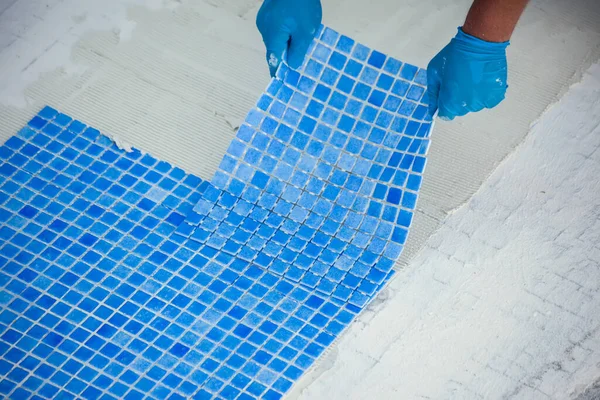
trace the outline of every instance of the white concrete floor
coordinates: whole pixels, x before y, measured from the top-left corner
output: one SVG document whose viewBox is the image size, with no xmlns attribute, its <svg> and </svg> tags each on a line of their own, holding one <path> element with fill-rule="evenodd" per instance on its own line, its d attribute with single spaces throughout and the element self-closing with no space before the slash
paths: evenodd
<svg viewBox="0 0 600 400">
<path fill-rule="evenodd" d="M 509 97 L 499 108 L 450 123 L 437 124 L 418 213 L 401 265 L 405 267 L 381 297 L 331 352 L 339 357 L 324 359 L 313 375 L 307 376 L 290 397 L 317 398 L 381 394 L 378 398 L 475 398 L 474 392 L 489 398 L 515 397 L 540 398 L 554 390 L 537 384 L 555 380 L 543 371 L 557 375 L 566 397 L 575 394 L 598 375 L 592 364 L 575 369 L 563 363 L 563 358 L 583 359 L 581 352 L 597 355 L 585 340 L 598 337 L 597 320 L 590 306 L 597 304 L 599 296 L 580 281 L 553 267 L 587 268 L 588 277 L 597 270 L 597 252 L 587 256 L 596 263 L 560 258 L 588 254 L 599 241 L 597 223 L 587 242 L 577 235 L 552 237 L 549 232 L 581 228 L 598 216 L 591 179 L 594 163 L 586 160 L 586 169 L 576 163 L 577 152 L 588 151 L 595 142 L 590 115 L 579 112 L 570 123 L 583 130 L 564 134 L 535 133 L 547 114 L 543 116 L 523 145 L 501 165 L 504 173 L 487 178 L 501 160 L 508 156 L 530 131 L 530 124 L 567 91 L 600 56 L 600 3 L 596 0 L 532 0 L 509 47 Z M 207 179 L 211 176 L 237 126 L 269 80 L 260 37 L 253 24 L 260 0 L 0 0 L 0 143 L 13 134 L 44 104 L 49 104 L 135 146 Z M 471 0 L 378 0 L 377 4 L 362 0 L 324 0 L 324 22 L 364 43 L 422 67 L 451 37 L 464 18 Z M 557 197 L 564 183 L 559 178 L 543 182 L 544 174 L 563 176 L 565 171 L 573 171 L 568 181 L 579 196 L 589 196 L 588 205 L 578 203 L 579 199 Z M 510 229 L 505 236 L 522 244 L 519 251 L 504 242 L 483 245 L 500 230 Z M 538 193 L 529 192 L 537 181 L 546 193 L 556 193 L 553 201 L 543 203 Z M 530 141 L 548 134 L 547 149 L 537 149 Z M 585 94 L 579 86 L 571 97 L 593 99 L 594 93 Z M 569 252 L 555 253 L 554 238 Z M 523 226 L 511 221 L 517 217 L 528 218 Z M 579 305 L 579 310 L 560 311 L 560 307 Z M 543 151 L 547 158 L 535 158 L 535 150 Z M 569 370 L 590 372 L 571 376 Z M 521 156 L 538 162 L 525 163 Z M 549 285 L 545 293 L 535 291 Z M 387 351 L 378 345 L 388 343 Z M 589 74 L 597 76 L 597 67 Z"/>
</svg>

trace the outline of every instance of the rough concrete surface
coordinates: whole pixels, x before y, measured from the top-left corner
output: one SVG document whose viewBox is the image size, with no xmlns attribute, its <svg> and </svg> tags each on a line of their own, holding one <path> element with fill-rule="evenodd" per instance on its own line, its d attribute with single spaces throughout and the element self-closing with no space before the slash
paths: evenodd
<svg viewBox="0 0 600 400">
<path fill-rule="evenodd" d="M 505 160 L 468 202 L 445 220 L 411 264 L 396 276 L 367 312 L 361 314 L 322 363 L 297 384 L 290 398 L 309 399 L 568 399 L 588 390 L 581 398 L 589 399 L 599 395 L 594 383 L 600 374 L 600 179 L 600 66 L 596 63 L 585 77 L 539 120 L 521 146 Z"/>
<path fill-rule="evenodd" d="M 600 378 L 588 387 L 578 396 L 577 396 L 576 400 L 596 400 L 600 399 Z"/>
</svg>

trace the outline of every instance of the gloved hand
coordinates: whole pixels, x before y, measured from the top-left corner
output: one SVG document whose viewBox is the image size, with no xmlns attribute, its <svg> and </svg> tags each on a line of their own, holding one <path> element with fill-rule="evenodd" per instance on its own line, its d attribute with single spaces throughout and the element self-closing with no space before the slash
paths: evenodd
<svg viewBox="0 0 600 400">
<path fill-rule="evenodd" d="M 265 0 L 258 13 L 256 23 L 261 34 L 267 50 L 267 59 L 271 76 L 274 76 L 277 69 L 282 60 L 284 53 L 287 49 L 287 63 L 292 68 L 298 68 L 302 63 L 311 42 L 321 23 L 322 11 L 320 0 Z"/>
<path fill-rule="evenodd" d="M 487 42 L 465 33 L 460 27 L 457 34 L 446 47 L 441 50 L 429 63 L 427 72 L 428 78 L 429 112 L 433 116 L 436 110 L 439 110 L 438 116 L 442 119 L 451 120 L 458 116 L 462 116 L 470 112 L 476 112 L 486 108 L 492 108 L 499 104 L 504 98 L 507 87 L 507 72 L 506 49 L 510 42 L 497 43 Z"/>
</svg>

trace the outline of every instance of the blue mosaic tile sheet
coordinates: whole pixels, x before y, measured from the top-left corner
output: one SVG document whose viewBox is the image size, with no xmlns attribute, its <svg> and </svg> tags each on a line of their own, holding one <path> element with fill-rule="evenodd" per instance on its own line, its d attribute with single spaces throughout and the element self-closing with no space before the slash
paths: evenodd
<svg viewBox="0 0 600 400">
<path fill-rule="evenodd" d="M 304 287 L 362 308 L 376 293 L 389 277 L 406 240 L 422 179 L 432 122 L 427 110 L 425 95 L 426 71 L 371 50 L 326 27 L 309 50 L 309 58 L 297 72 L 283 66 L 240 128 L 212 181 L 213 185 L 178 229 L 178 233 L 253 263 Z"/>
<path fill-rule="evenodd" d="M 299 72 L 282 69 L 239 131 L 211 184 L 139 151 L 123 152 L 98 131 L 47 107 L 0 148 L 0 395 L 7 398 L 40 399 L 189 399 L 278 399 L 308 369 L 392 274 L 392 266 L 406 238 L 423 170 L 431 121 L 423 113 L 424 72 L 370 50 L 326 28 Z"/>
<path fill-rule="evenodd" d="M 0 393 L 10 398 L 156 398 L 279 398 L 341 332 L 358 310 L 296 286 L 265 269 L 212 247 L 172 234 L 210 184 L 141 152 L 124 153 L 96 130 L 46 107 L 21 131 L 0 147 L 0 244 Z"/>
</svg>

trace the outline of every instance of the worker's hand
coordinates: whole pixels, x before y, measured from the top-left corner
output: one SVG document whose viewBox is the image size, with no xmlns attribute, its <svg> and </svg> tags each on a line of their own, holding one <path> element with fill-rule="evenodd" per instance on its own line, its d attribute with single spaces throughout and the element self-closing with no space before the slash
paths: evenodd
<svg viewBox="0 0 600 400">
<path fill-rule="evenodd" d="M 496 43 L 488 42 L 464 33 L 460 27 L 455 38 L 432 59 L 428 66 L 428 81 L 429 111 L 432 117 L 437 109 L 438 115 L 441 119 L 451 120 L 458 116 L 462 116 L 470 112 L 476 112 L 486 108 L 492 108 L 499 104 L 504 98 L 507 87 L 507 72 L 506 49 L 510 42 Z"/>
<path fill-rule="evenodd" d="M 258 13 L 256 24 L 261 34 L 267 50 L 267 59 L 271 76 L 275 75 L 277 68 L 281 62 L 285 51 L 287 51 L 287 62 L 290 67 L 297 68 L 301 65 L 311 42 L 321 23 L 322 11 L 320 0 L 265 0 Z"/>
</svg>

